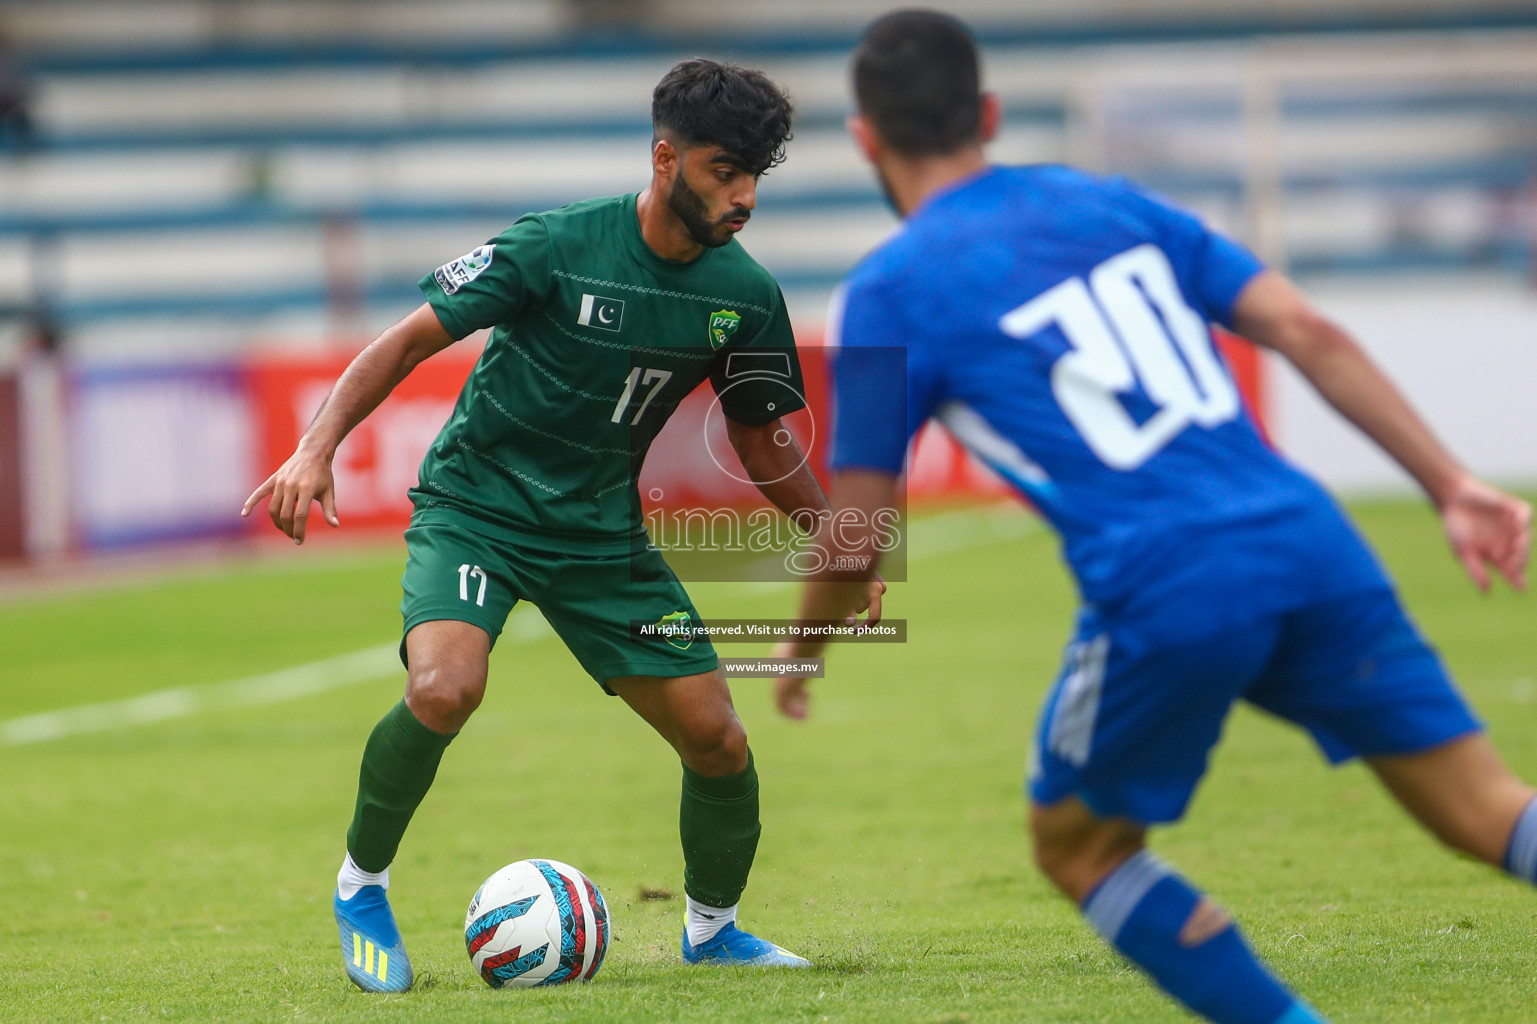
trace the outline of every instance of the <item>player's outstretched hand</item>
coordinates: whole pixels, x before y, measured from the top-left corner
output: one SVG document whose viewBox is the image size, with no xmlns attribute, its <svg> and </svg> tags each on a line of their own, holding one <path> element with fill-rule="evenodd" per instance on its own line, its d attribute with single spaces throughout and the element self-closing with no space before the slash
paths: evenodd
<svg viewBox="0 0 1537 1024">
<path fill-rule="evenodd" d="M 1494 566 L 1518 591 L 1526 588 L 1525 572 L 1531 547 L 1533 511 L 1528 503 L 1467 476 L 1453 487 L 1440 509 L 1446 534 L 1454 553 L 1480 590 L 1488 591 L 1491 580 L 1489 566 Z"/>
<path fill-rule="evenodd" d="M 882 615 L 882 598 L 888 586 L 878 573 L 873 575 L 864 594 L 851 613 L 844 620 L 845 625 L 853 626 L 857 624 L 859 615 L 868 612 L 864 625 L 872 626 L 880 622 Z"/>
<path fill-rule="evenodd" d="M 808 681 L 806 677 L 783 676 L 775 678 L 773 682 L 776 706 L 780 713 L 793 720 L 804 720 L 809 715 L 811 695 L 807 685 Z M 771 657 L 778 659 L 800 657 L 806 652 L 797 650 L 797 645 L 787 642 L 780 642 L 771 652 Z"/>
<path fill-rule="evenodd" d="M 785 717 L 795 720 L 803 720 L 809 716 L 810 693 L 807 687 L 807 678 L 781 677 L 774 680 L 776 707 Z"/>
<path fill-rule="evenodd" d="M 241 516 L 246 517 L 264 497 L 269 497 L 268 513 L 274 525 L 298 544 L 302 544 L 305 537 L 306 525 L 313 503 L 319 501 L 326 520 L 332 527 L 340 526 L 335 506 L 335 487 L 330 457 L 307 450 L 302 446 L 247 499 L 241 511 Z"/>
</svg>

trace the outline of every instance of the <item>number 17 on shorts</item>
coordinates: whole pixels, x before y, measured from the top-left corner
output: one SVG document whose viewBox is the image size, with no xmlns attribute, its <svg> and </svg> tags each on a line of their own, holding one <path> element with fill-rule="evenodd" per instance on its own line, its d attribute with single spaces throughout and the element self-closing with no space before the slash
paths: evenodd
<svg viewBox="0 0 1537 1024">
<path fill-rule="evenodd" d="M 474 602 L 478 607 L 483 607 L 485 603 L 487 583 L 487 575 L 479 565 L 473 565 L 466 563 L 458 566 L 459 584 L 459 598 L 463 601 L 469 601 L 473 592 Z"/>
</svg>

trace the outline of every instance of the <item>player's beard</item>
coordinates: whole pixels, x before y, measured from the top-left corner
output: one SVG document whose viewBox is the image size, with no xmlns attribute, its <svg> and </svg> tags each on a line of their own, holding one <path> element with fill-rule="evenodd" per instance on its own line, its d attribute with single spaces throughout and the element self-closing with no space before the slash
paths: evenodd
<svg viewBox="0 0 1537 1024">
<path fill-rule="evenodd" d="M 735 220 L 748 220 L 751 211 L 735 206 L 719 219 L 712 219 L 704 200 L 686 182 L 683 175 L 679 173 L 668 195 L 668 204 L 673 213 L 682 221 L 691 238 L 700 245 L 711 248 L 724 246 L 731 241 L 733 233 L 725 229 L 727 222 Z"/>
</svg>

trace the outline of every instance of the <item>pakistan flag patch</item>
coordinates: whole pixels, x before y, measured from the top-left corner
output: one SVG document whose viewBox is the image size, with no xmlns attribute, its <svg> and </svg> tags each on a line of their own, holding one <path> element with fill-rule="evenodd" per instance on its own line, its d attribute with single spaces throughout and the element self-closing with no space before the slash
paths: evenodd
<svg viewBox="0 0 1537 1024">
<path fill-rule="evenodd" d="M 720 310 L 710 314 L 708 331 L 712 349 L 718 349 L 728 341 L 740 326 L 741 318 L 739 313 L 729 310 Z"/>
</svg>

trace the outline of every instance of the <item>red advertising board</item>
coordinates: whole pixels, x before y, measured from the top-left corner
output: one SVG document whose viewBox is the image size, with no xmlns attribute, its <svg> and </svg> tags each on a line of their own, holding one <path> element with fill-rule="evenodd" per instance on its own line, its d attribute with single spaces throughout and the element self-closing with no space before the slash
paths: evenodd
<svg viewBox="0 0 1537 1024">
<path fill-rule="evenodd" d="M 411 512 L 407 492 L 416 482 L 419 462 L 449 415 L 476 356 L 449 350 L 421 364 L 340 446 L 334 463 L 339 517 L 348 529 L 403 528 Z M 762 500 L 746 480 L 726 439 L 724 423 L 712 387 L 706 382 L 682 402 L 651 449 L 639 487 L 647 506 L 683 507 L 752 504 Z M 248 374 L 258 422 L 260 472 L 269 474 L 291 454 L 313 415 L 351 359 L 351 353 L 316 357 L 269 357 L 255 363 Z M 818 472 L 825 463 L 826 417 L 826 370 L 820 349 L 809 348 L 802 358 L 809 408 L 787 418 L 787 423 Z M 259 530 L 266 523 L 252 517 Z"/>
<path fill-rule="evenodd" d="M 352 432 L 339 448 L 334 463 L 339 517 L 347 528 L 403 528 L 411 510 L 406 491 L 415 484 L 419 461 L 449 415 L 477 353 L 462 353 L 451 349 L 420 364 L 369 417 Z M 272 472 L 290 456 L 311 419 L 352 357 L 352 353 L 311 357 L 268 357 L 257 362 L 248 370 L 253 404 L 259 418 L 257 463 L 263 475 Z M 270 528 L 263 517 L 252 516 L 256 526 Z"/>
<path fill-rule="evenodd" d="M 1234 334 L 1214 328 L 1218 346 L 1231 369 L 1248 412 L 1263 436 L 1269 441 L 1269 411 L 1264 380 L 1264 363 L 1259 351 L 1253 344 Z"/>
<path fill-rule="evenodd" d="M 449 350 L 421 364 L 340 446 L 335 463 L 339 515 L 347 529 L 403 528 L 411 511 L 406 491 L 415 484 L 418 464 L 450 412 L 477 354 Z M 707 382 L 682 402 L 651 449 L 639 486 L 643 504 L 668 508 L 756 504 L 763 500 L 743 475 L 725 437 L 725 427 L 713 390 Z M 250 368 L 252 403 L 260 422 L 258 464 L 266 474 L 285 461 L 352 354 L 312 357 L 274 357 L 261 360 Z M 931 426 L 921 433 L 910 463 L 908 493 L 912 499 L 1000 496 L 1007 490 L 995 475 L 968 456 L 944 430 Z M 826 353 L 818 345 L 802 343 L 801 359 L 809 406 L 786 421 L 819 476 L 824 476 L 829 431 Z M 1260 359 L 1250 345 L 1225 335 L 1219 340 L 1252 412 L 1263 418 Z"/>
</svg>

